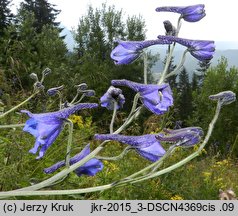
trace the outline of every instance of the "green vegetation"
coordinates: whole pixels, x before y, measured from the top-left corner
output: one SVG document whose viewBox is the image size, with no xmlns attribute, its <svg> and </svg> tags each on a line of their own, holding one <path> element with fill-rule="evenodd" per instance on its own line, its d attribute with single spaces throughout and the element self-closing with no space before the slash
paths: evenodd
<svg viewBox="0 0 238 216">
<path fill-rule="evenodd" d="M 110 52 L 115 47 L 114 39 L 135 40 L 145 40 L 145 23 L 142 17 L 130 16 L 124 22 L 123 11 L 118 11 L 112 6 L 103 5 L 99 10 L 90 6 L 85 16 L 80 18 L 79 25 L 74 33 L 77 45 L 76 49 L 69 53 L 63 40 L 59 34 L 62 30 L 55 20 L 59 11 L 46 1 L 40 0 L 31 1 L 24 0 L 16 16 L 11 13 L 9 0 L 1 0 L 0 5 L 0 112 L 8 110 L 25 99 L 31 94 L 33 82 L 28 76 L 33 72 L 39 75 L 44 68 L 49 67 L 52 71 L 44 83 L 46 89 L 57 86 L 65 85 L 64 100 L 71 100 L 75 94 L 74 85 L 85 82 L 90 88 L 96 90 L 96 96 L 91 99 L 85 98 L 83 102 L 91 101 L 96 102 L 109 86 L 111 79 L 128 79 L 137 82 L 143 82 L 143 65 L 141 59 L 128 66 L 115 66 L 110 57 Z M 107 191 L 68 196 L 41 196 L 36 199 L 218 199 L 218 190 L 232 188 L 238 195 L 238 174 L 237 170 L 238 146 L 238 104 L 236 102 L 223 108 L 220 117 L 207 147 L 203 154 L 186 165 L 172 172 L 151 180 Z M 185 68 L 178 77 L 170 80 L 174 91 L 175 103 L 173 108 L 163 116 L 156 116 L 146 111 L 123 133 L 133 135 L 149 133 L 157 133 L 165 127 L 174 128 L 180 120 L 183 126 L 200 126 L 206 132 L 215 109 L 215 103 L 209 101 L 208 96 L 226 90 L 231 90 L 238 95 L 238 68 L 228 68 L 226 59 L 222 58 L 216 67 L 209 67 L 210 63 L 199 63 L 198 70 L 199 74 L 193 76 L 192 82 L 188 77 L 188 73 Z M 19 128 L 0 129 L 0 191 L 12 190 L 37 183 L 51 176 L 43 173 L 44 168 L 64 159 L 67 146 L 67 128 L 65 128 L 42 160 L 35 160 L 35 156 L 28 153 L 34 143 L 34 138 Z M 47 189 L 70 189 L 90 187 L 107 184 L 129 175 L 141 169 L 150 163 L 131 150 L 124 158 L 118 161 L 104 161 L 104 170 L 93 177 L 83 176 L 79 178 L 73 172 L 67 178 Z M 100 144 L 92 138 L 95 133 L 107 133 L 112 113 L 104 108 L 90 111 L 83 111 L 70 117 L 74 123 L 73 154 L 79 152 L 87 143 L 91 143 L 91 150 Z M 58 106 L 58 98 L 42 94 L 37 96 L 20 109 L 28 109 L 35 113 L 57 110 Z M 126 97 L 126 102 L 123 112 L 118 113 L 115 123 L 115 127 L 119 126 L 128 113 L 134 93 L 127 89 L 123 89 Z M 26 119 L 17 111 L 0 120 L 0 125 L 9 124 L 24 123 Z M 163 168 L 180 160 L 197 148 L 192 149 L 178 149 L 163 166 Z M 102 154 L 104 156 L 112 156 L 119 155 L 125 146 L 116 142 L 111 142 Z M 155 57 L 149 56 L 151 65 L 155 61 Z M 171 60 L 170 71 L 176 67 Z M 27 197 L 32 200 L 37 197 Z M 43 14 L 40 18 L 37 14 Z"/>
</svg>

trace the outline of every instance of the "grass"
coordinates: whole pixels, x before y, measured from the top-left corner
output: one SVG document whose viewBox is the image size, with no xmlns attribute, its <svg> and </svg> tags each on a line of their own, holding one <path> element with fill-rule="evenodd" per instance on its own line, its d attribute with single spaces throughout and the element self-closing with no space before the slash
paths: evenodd
<svg viewBox="0 0 238 216">
<path fill-rule="evenodd" d="M 238 165 L 236 160 L 217 154 L 212 153 L 212 149 L 208 149 L 199 157 L 180 168 L 157 178 L 131 185 L 111 189 L 105 191 L 85 194 L 64 196 L 17 197 L 20 199 L 108 199 L 112 200 L 123 199 L 166 200 L 177 200 L 181 199 L 188 200 L 209 200 L 218 199 L 218 190 L 231 188 L 238 194 Z M 67 128 L 63 131 L 52 146 L 47 151 L 45 157 L 41 160 L 35 160 L 36 155 L 30 155 L 28 152 L 34 143 L 34 138 L 30 135 L 19 129 L 7 129 L 1 130 L 0 141 L 0 190 L 3 191 L 11 190 L 37 183 L 51 176 L 43 173 L 43 169 L 65 158 L 67 142 Z M 76 174 L 72 173 L 63 181 L 46 189 L 72 189 L 96 186 L 110 183 L 127 176 L 141 169 L 150 163 L 139 156 L 136 152 L 130 151 L 124 158 L 118 161 L 103 161 L 104 165 L 103 171 L 92 177 L 85 176 L 79 177 Z M 73 119 L 79 119 L 75 122 L 73 150 L 72 155 L 78 152 L 91 140 L 91 149 L 93 149 L 100 143 L 92 140 L 93 134 L 97 132 L 97 127 L 92 123 L 91 118 L 76 118 L 74 115 Z M 102 155 L 107 156 L 112 156 L 119 155 L 126 145 L 115 142 L 111 142 L 107 146 Z M 165 162 L 164 167 L 169 165 L 175 163 L 185 157 L 195 149 L 179 149 Z"/>
</svg>

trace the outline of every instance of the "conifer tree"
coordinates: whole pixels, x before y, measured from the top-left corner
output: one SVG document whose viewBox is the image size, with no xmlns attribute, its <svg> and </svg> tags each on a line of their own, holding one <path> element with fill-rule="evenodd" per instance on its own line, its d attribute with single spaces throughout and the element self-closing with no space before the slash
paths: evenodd
<svg viewBox="0 0 238 216">
<path fill-rule="evenodd" d="M 179 112 L 178 112 L 180 120 L 185 121 L 185 122 L 192 113 L 192 95 L 191 86 L 189 82 L 189 77 L 187 72 L 185 68 L 184 68 L 180 74 L 179 76 L 178 89 L 178 102 L 177 107 L 178 105 Z"/>
<path fill-rule="evenodd" d="M 123 19 L 123 15 L 122 10 L 116 10 L 114 6 L 108 6 L 103 3 L 102 7 L 96 9 L 89 5 L 86 15 L 80 18 L 78 27 L 75 33 L 75 37 L 77 44 L 77 49 L 76 47 L 77 54 L 74 71 L 76 77 L 73 79 L 82 82 L 87 82 L 89 86 L 95 89 L 98 94 L 102 94 L 108 86 L 111 79 L 128 79 L 137 82 L 143 82 L 143 65 L 140 60 L 138 60 L 129 65 L 116 66 L 110 56 L 111 51 L 116 47 L 118 43 L 114 43 L 116 39 L 125 40 L 145 40 L 145 24 L 142 17 L 137 17 L 135 16 L 127 18 L 126 23 Z M 133 92 L 128 91 L 129 97 L 127 94 L 128 101 L 133 100 L 132 97 Z M 124 106 L 125 109 L 130 107 L 130 103 Z"/>
<path fill-rule="evenodd" d="M 192 91 L 194 91 L 198 90 L 199 84 L 199 76 L 195 73 L 193 73 L 192 81 L 191 85 Z"/>
<path fill-rule="evenodd" d="M 13 15 L 10 9 L 10 4 L 12 0 L 0 0 L 0 37 L 2 37 L 6 28 L 11 24 L 11 20 L 13 19 Z"/>
<path fill-rule="evenodd" d="M 198 66 L 199 66 L 197 70 L 198 74 L 197 73 L 198 87 L 202 87 L 201 86 L 203 83 L 206 73 L 207 69 L 209 68 L 211 63 L 210 60 L 203 60 L 205 61 L 200 61 L 198 62 Z"/>
<path fill-rule="evenodd" d="M 56 21 L 57 16 L 60 12 L 60 10 L 56 9 L 55 8 L 56 5 L 51 4 L 46 0 L 23 0 L 25 1 L 21 3 L 20 10 L 25 10 L 34 14 L 35 19 L 34 26 L 36 29 L 37 33 L 40 33 L 45 25 L 51 25 L 55 27 L 58 27 L 60 23 Z"/>
</svg>

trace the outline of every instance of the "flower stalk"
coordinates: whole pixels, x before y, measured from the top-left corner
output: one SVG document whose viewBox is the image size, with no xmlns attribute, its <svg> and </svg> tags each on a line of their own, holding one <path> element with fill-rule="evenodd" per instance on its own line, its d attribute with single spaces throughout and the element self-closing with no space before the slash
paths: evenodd
<svg viewBox="0 0 238 216">
<path fill-rule="evenodd" d="M 72 145 L 73 135 L 73 122 L 69 119 L 67 119 L 67 123 L 69 127 L 68 142 L 67 146 L 66 159 L 66 167 L 69 168 L 70 166 L 70 154 Z"/>
<path fill-rule="evenodd" d="M 114 101 L 113 108 L 113 113 L 110 125 L 110 129 L 109 129 L 111 134 L 112 134 L 114 130 L 113 129 L 114 124 L 117 111 L 117 107 L 118 105 L 116 101 Z"/>
<path fill-rule="evenodd" d="M 0 118 L 2 118 L 9 114 L 10 113 L 14 111 L 29 101 L 36 95 L 40 92 L 39 91 L 35 91 L 34 93 L 25 100 L 19 104 L 7 111 L 2 114 L 0 114 Z"/>
</svg>

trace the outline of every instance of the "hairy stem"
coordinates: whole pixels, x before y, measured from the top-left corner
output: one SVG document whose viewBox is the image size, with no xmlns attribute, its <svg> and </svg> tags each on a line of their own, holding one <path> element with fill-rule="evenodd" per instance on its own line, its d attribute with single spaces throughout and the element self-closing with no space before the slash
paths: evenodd
<svg viewBox="0 0 238 216">
<path fill-rule="evenodd" d="M 128 152 L 128 151 L 132 149 L 130 146 L 127 146 L 122 152 L 120 155 L 112 157 L 108 157 L 96 156 L 95 158 L 102 160 L 115 161 L 123 158 Z"/>
<path fill-rule="evenodd" d="M 113 113 L 110 125 L 110 134 L 112 134 L 114 130 L 113 129 L 114 124 L 117 111 L 117 107 L 118 103 L 115 101 L 114 100 L 113 107 Z"/>
<path fill-rule="evenodd" d="M 148 80 L 147 76 L 148 74 L 148 65 L 147 58 L 147 54 L 145 51 L 143 55 L 144 57 L 144 84 L 147 84 Z"/>
<path fill-rule="evenodd" d="M 69 130 L 68 141 L 67 147 L 66 158 L 66 167 L 68 167 L 69 169 L 70 165 L 70 154 L 72 145 L 73 133 L 73 122 L 69 119 L 67 119 L 67 122 L 69 126 Z"/>
<path fill-rule="evenodd" d="M 16 124 L 4 125 L 0 125 L 0 129 L 10 128 L 23 127 L 24 127 L 25 123 L 21 124 Z"/>
<path fill-rule="evenodd" d="M 40 92 L 38 91 L 35 92 L 25 100 L 19 104 L 9 110 L 4 113 L 0 115 L 0 118 L 2 118 L 9 114 L 10 113 L 17 109 L 23 105 L 31 99 L 37 94 Z"/>
<path fill-rule="evenodd" d="M 175 46 L 176 43 L 173 43 L 171 48 L 171 45 L 169 45 L 168 52 L 165 65 L 164 69 L 158 83 L 159 84 L 163 83 L 167 74 L 170 62 L 171 62 L 172 56 Z M 177 24 L 176 32 L 176 36 L 178 36 L 181 26 L 181 17 L 179 17 Z"/>
<path fill-rule="evenodd" d="M 183 65 L 186 59 L 186 55 L 188 51 L 187 48 L 184 52 L 180 62 L 174 70 L 174 71 L 171 72 L 165 76 L 165 80 L 166 79 L 172 76 L 177 74 L 178 72 L 179 74 L 179 70 L 183 67 Z"/>
<path fill-rule="evenodd" d="M 209 125 L 208 131 L 206 135 L 204 140 L 196 152 L 193 153 L 184 159 L 173 165 L 157 172 L 156 172 L 149 176 L 140 178 L 138 179 L 133 179 L 135 180 L 130 183 L 135 183 L 139 182 L 152 178 L 156 177 L 161 175 L 172 171 L 173 170 L 178 168 L 187 163 L 196 157 L 200 155 L 201 152 L 207 143 L 211 135 L 214 128 L 214 126 L 217 120 L 222 106 L 220 101 L 218 101 L 215 114 L 210 124 Z"/>
</svg>

